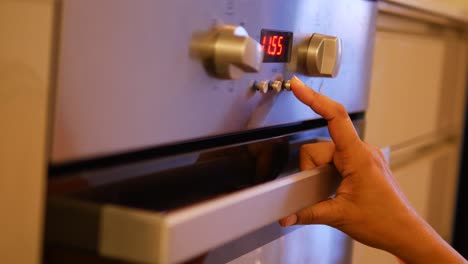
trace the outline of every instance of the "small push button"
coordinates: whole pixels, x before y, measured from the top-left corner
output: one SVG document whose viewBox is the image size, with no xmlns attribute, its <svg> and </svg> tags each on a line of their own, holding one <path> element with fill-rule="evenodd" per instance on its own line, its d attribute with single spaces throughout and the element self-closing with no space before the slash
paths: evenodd
<svg viewBox="0 0 468 264">
<path fill-rule="evenodd" d="M 277 93 L 281 92 L 282 88 L 282 81 L 274 81 L 269 85 L 271 85 L 271 89 Z"/>
<path fill-rule="evenodd" d="M 269 86 L 269 82 L 267 81 L 259 81 L 261 82 L 257 82 L 255 85 L 256 90 L 257 90 L 262 93 L 265 94 L 268 92 Z"/>
<path fill-rule="evenodd" d="M 253 87 L 256 90 L 263 94 L 265 94 L 270 90 L 276 92 L 274 93 L 279 93 L 283 90 L 291 91 L 291 87 L 290 80 L 283 81 L 277 80 L 273 81 L 264 81 L 254 82 Z"/>
<path fill-rule="evenodd" d="M 283 88 L 288 91 L 291 91 L 291 87 L 290 80 L 286 80 L 288 81 L 283 82 Z"/>
</svg>

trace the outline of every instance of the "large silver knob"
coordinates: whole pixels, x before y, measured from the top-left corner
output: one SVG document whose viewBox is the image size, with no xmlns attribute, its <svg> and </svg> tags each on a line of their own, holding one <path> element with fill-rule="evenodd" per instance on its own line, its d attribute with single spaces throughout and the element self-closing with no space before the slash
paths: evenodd
<svg viewBox="0 0 468 264">
<path fill-rule="evenodd" d="M 341 40 L 336 37 L 318 34 L 314 34 L 298 46 L 298 71 L 308 76 L 327 77 L 335 77 L 339 72 L 341 64 L 341 57 L 342 47 Z"/>
<path fill-rule="evenodd" d="M 219 25 L 209 32 L 199 33 L 193 35 L 190 50 L 192 56 L 201 60 L 204 65 L 206 70 L 212 75 L 218 78 L 225 79 L 238 79 L 246 72 L 259 72 L 263 59 L 263 53 L 261 45 L 256 41 L 248 36 L 247 32 L 242 26 L 223 25 Z"/>
</svg>

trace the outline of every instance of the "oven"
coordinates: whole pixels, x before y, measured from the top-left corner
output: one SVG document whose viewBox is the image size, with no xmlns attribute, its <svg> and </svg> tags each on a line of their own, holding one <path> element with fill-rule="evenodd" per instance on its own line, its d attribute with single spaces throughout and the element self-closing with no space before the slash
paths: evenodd
<svg viewBox="0 0 468 264">
<path fill-rule="evenodd" d="M 299 172 L 299 147 L 329 138 L 325 121 L 296 99 L 290 90 L 289 80 L 295 75 L 310 86 L 344 105 L 361 137 L 368 98 L 376 9 L 375 1 L 357 0 L 294 0 L 290 1 L 246 0 L 133 0 L 61 0 L 60 5 L 60 22 L 57 38 L 58 44 L 57 85 L 55 97 L 52 145 L 49 168 L 44 261 L 49 263 L 346 263 L 350 261 L 350 239 L 338 231 L 322 226 L 280 228 L 278 219 L 333 195 L 341 178 L 332 165 Z"/>
</svg>

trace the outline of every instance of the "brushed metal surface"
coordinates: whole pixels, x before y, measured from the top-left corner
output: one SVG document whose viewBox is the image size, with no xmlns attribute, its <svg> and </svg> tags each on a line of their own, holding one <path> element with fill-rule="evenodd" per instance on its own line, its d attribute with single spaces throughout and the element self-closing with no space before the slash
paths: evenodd
<svg viewBox="0 0 468 264">
<path fill-rule="evenodd" d="M 220 79 L 238 79 L 242 77 L 245 72 L 258 72 L 261 68 L 263 57 L 263 53 L 261 45 L 256 41 L 251 38 L 243 27 L 223 24 L 216 26 L 208 31 L 195 35 L 192 39 L 190 45 L 190 52 L 194 57 L 202 62 L 207 72 Z"/>
<path fill-rule="evenodd" d="M 251 88 L 254 81 L 283 79 L 288 80 L 294 73 L 294 58 L 289 65 L 277 63 L 263 64 L 260 72 L 246 74 L 242 79 L 233 81 L 216 79 L 208 75 L 200 62 L 189 57 L 190 41 L 194 33 L 205 32 L 220 23 L 243 26 L 252 38 L 259 42 L 261 28 L 293 31 L 295 45 L 306 36 L 317 33 L 340 37 L 343 41 L 342 69 L 336 79 L 311 78 L 299 75 L 307 84 L 345 105 L 349 112 L 364 111 L 367 107 L 370 67 L 373 41 L 376 5 L 374 1 L 353 0 L 294 0 L 290 1 L 248 0 L 212 0 L 198 1 L 176 0 L 167 1 L 147 0 L 135 0 L 130 4 L 125 0 L 64 0 L 57 97 L 55 108 L 53 147 L 51 155 L 53 163 L 87 159 L 252 129 L 316 119 L 317 115 L 300 103 L 288 92 L 260 94 Z"/>
<path fill-rule="evenodd" d="M 204 264 L 217 264 L 221 263 L 234 264 L 292 264 L 296 263 L 307 264 L 350 264 L 351 247 L 352 242 L 347 235 L 336 229 L 323 225 L 307 225 L 293 231 L 263 246 L 245 254 L 240 257 L 228 262 L 213 261 L 208 257 Z"/>
</svg>

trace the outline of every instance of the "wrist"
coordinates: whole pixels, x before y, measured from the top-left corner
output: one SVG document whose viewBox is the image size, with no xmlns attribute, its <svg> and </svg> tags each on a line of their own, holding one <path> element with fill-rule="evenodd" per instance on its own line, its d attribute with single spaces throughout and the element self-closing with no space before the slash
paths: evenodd
<svg viewBox="0 0 468 264">
<path fill-rule="evenodd" d="M 409 215 L 405 216 L 401 222 L 401 235 L 396 239 L 396 243 L 390 245 L 388 251 L 398 257 L 406 264 L 433 263 L 466 263 L 463 257 L 460 255 L 436 233 L 434 229 L 412 210 L 410 210 Z"/>
</svg>

